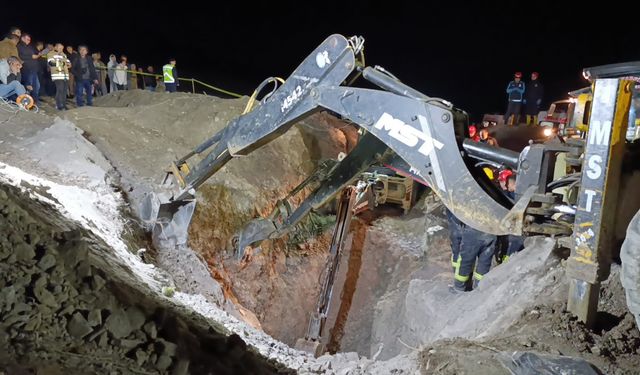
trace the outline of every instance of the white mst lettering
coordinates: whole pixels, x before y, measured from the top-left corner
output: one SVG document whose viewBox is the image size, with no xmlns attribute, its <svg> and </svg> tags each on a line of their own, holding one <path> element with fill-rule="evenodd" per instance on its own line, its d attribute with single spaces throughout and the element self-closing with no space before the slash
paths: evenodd
<svg viewBox="0 0 640 375">
<path fill-rule="evenodd" d="M 609 144 L 612 121 L 599 122 L 601 121 L 594 121 L 590 126 L 590 131 L 589 144 L 594 145 L 607 145 Z M 603 162 L 601 155 L 594 154 L 589 156 L 586 162 L 586 177 L 592 180 L 596 180 L 600 178 L 603 172 L 602 164 Z M 585 189 L 584 193 L 586 196 L 585 210 L 591 213 L 593 199 L 596 194 L 596 191 L 589 189 Z"/>
<path fill-rule="evenodd" d="M 432 152 L 434 148 L 441 149 L 444 147 L 444 143 L 432 138 L 428 132 L 428 125 L 424 116 L 418 116 L 423 130 L 417 129 L 409 125 L 385 112 L 381 116 L 374 125 L 374 128 L 387 131 L 390 136 L 395 139 L 410 147 L 416 147 L 421 141 L 423 142 L 418 149 L 418 152 L 430 158 L 431 164 L 434 171 L 437 184 L 441 191 L 446 191 L 446 187 L 443 180 L 437 156 Z"/>
</svg>

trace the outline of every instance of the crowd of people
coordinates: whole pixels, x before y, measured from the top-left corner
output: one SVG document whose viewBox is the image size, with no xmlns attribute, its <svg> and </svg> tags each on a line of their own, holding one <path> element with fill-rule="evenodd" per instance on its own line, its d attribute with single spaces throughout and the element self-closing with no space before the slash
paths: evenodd
<svg viewBox="0 0 640 375">
<path fill-rule="evenodd" d="M 89 53 L 89 46 L 82 44 L 75 49 L 71 46 L 60 43 L 51 44 L 38 41 L 34 43 L 30 34 L 22 32 L 19 27 L 12 27 L 6 37 L 0 43 L 0 97 L 7 100 L 14 100 L 28 93 L 37 106 L 42 96 L 54 96 L 57 110 L 67 110 L 67 99 L 75 97 L 76 106 L 93 105 L 93 96 L 101 96 L 111 92 L 122 90 L 141 89 L 155 91 L 160 85 L 164 86 L 166 92 L 176 92 L 179 84 L 176 68 L 176 60 L 172 58 L 162 68 L 162 76 L 156 75 L 154 66 L 147 66 L 146 71 L 129 62 L 126 55 L 121 55 L 119 61 L 113 53 L 106 64 L 102 61 L 101 52 Z"/>
</svg>

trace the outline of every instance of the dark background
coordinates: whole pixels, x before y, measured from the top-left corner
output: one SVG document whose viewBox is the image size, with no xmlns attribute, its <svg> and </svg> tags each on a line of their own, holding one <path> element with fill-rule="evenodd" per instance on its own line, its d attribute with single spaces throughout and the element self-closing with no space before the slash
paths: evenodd
<svg viewBox="0 0 640 375">
<path fill-rule="evenodd" d="M 6 32 L 13 24 L 32 34 L 33 39 L 75 45 L 86 42 L 92 51 L 100 51 L 106 63 L 109 53 L 126 54 L 138 67 L 152 64 L 157 70 L 171 57 L 177 57 L 179 76 L 187 78 L 194 77 L 210 84 L 243 94 L 250 94 L 256 85 L 268 76 L 287 76 L 323 40 L 332 33 L 364 35 L 367 65 L 382 65 L 406 83 L 429 95 L 448 99 L 477 119 L 484 113 L 504 112 L 506 104 L 505 88 L 515 71 L 522 71 L 526 82 L 532 71 L 538 71 L 545 88 L 544 107 L 554 100 L 563 99 L 567 92 L 587 85 L 580 75 L 583 67 L 634 60 L 640 60 L 639 27 L 633 3 L 600 2 L 595 5 L 557 1 L 552 3 L 518 1 L 489 4 L 481 2 L 430 2 L 388 1 L 384 3 L 357 0 L 353 1 L 239 2 L 174 2 L 167 5 L 158 3 L 80 1 L 76 3 L 62 2 L 63 11 L 55 10 L 56 2 L 47 2 L 30 10 L 4 14 L 0 19 L 1 31 Z"/>
</svg>

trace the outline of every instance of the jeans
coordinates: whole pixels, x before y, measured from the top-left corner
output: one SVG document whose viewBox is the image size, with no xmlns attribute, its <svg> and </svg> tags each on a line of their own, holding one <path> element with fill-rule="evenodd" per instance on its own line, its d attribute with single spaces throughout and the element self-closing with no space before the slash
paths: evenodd
<svg viewBox="0 0 640 375">
<path fill-rule="evenodd" d="M 0 97 L 6 99 L 14 95 L 21 95 L 26 93 L 26 89 L 19 81 L 13 81 L 8 84 L 0 84 Z"/>
<path fill-rule="evenodd" d="M 65 104 L 67 99 L 67 91 L 68 81 L 66 80 L 61 79 L 53 81 L 55 85 L 56 89 L 55 97 L 56 103 L 56 107 L 59 111 L 66 108 Z"/>
<path fill-rule="evenodd" d="M 24 86 L 32 86 L 32 91 L 31 89 L 30 94 L 33 98 L 36 104 L 39 104 L 40 83 L 37 72 L 33 71 L 24 71 L 22 79 Z"/>
<path fill-rule="evenodd" d="M 84 106 L 83 92 L 86 92 L 87 100 L 87 105 L 91 106 L 93 98 L 92 95 L 92 81 L 87 79 L 76 79 L 76 103 L 78 107 Z"/>
</svg>

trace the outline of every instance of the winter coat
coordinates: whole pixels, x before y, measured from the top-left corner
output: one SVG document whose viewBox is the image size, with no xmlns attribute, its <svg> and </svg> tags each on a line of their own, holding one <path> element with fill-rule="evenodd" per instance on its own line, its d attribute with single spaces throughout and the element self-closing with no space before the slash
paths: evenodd
<svg viewBox="0 0 640 375">
<path fill-rule="evenodd" d="M 81 62 L 82 57 L 78 53 L 72 62 L 71 72 L 74 76 L 77 81 L 83 79 L 83 68 Z M 89 75 L 89 80 L 93 81 L 98 79 L 97 73 L 92 59 L 90 55 L 86 55 L 85 58 L 87 62 L 87 67 Z"/>
<path fill-rule="evenodd" d="M 10 39 L 5 38 L 4 40 L 0 41 L 0 59 L 5 59 L 9 57 L 14 56 L 19 57 L 18 51 L 16 46 L 12 43 Z"/>
<path fill-rule="evenodd" d="M 511 81 L 508 85 L 506 91 L 508 95 L 508 100 L 511 102 L 522 102 L 525 91 L 525 82 L 521 81 L 517 83 L 515 81 Z"/>
<path fill-rule="evenodd" d="M 532 81 L 527 85 L 527 89 L 524 96 L 525 100 L 525 115 L 538 115 L 543 97 L 543 85 L 537 79 Z"/>
<path fill-rule="evenodd" d="M 36 48 L 32 43 L 28 45 L 22 42 L 17 45 L 18 56 L 23 62 L 23 72 L 39 72 L 40 68 L 39 59 L 37 58 L 35 59 L 31 56 L 39 54 Z"/>
</svg>

